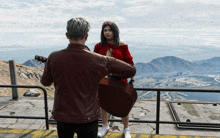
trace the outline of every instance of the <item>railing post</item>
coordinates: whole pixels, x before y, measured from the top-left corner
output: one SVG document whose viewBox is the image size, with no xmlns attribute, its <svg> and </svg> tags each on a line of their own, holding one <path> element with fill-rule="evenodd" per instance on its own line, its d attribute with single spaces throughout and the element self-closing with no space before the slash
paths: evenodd
<svg viewBox="0 0 220 138">
<path fill-rule="evenodd" d="M 157 103 L 156 116 L 156 134 L 159 134 L 159 128 L 160 114 L 160 92 L 158 89 L 157 94 Z"/>
<path fill-rule="evenodd" d="M 48 107 L 47 94 L 46 90 L 42 87 L 41 89 L 43 90 L 44 94 L 44 98 L 45 110 L 46 124 L 46 129 L 49 130 L 49 126 L 48 113 Z"/>
<path fill-rule="evenodd" d="M 10 72 L 11 84 L 13 85 L 17 85 L 17 76 L 15 67 L 15 63 L 14 60 L 9 60 L 9 66 Z M 12 88 L 12 98 L 13 100 L 17 100 L 19 97 L 18 93 L 18 89 L 16 88 Z"/>
</svg>

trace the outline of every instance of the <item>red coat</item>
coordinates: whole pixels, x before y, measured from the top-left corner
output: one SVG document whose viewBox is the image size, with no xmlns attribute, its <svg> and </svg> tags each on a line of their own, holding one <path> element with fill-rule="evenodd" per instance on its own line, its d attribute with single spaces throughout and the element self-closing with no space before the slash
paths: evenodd
<svg viewBox="0 0 220 138">
<path fill-rule="evenodd" d="M 98 53 L 102 55 L 106 55 L 106 51 L 110 48 L 112 48 L 113 49 L 112 56 L 117 59 L 124 61 L 132 65 L 134 65 L 133 58 L 130 53 L 128 47 L 127 43 L 126 45 L 121 45 L 117 48 L 114 47 L 116 46 L 107 42 L 106 42 L 101 49 L 100 45 L 101 47 L 101 42 L 100 42 L 96 44 L 94 50 L 94 52 Z M 127 79 L 122 79 L 123 81 L 128 82 Z"/>
</svg>

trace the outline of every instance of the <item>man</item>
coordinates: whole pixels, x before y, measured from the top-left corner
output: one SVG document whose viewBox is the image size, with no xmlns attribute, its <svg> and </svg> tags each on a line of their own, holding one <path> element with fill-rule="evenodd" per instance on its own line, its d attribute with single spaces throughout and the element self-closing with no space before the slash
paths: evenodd
<svg viewBox="0 0 220 138">
<path fill-rule="evenodd" d="M 78 138 L 96 138 L 98 130 L 98 120 L 100 116 L 100 108 L 98 100 L 98 86 L 101 79 L 110 74 L 115 77 L 122 78 L 128 78 L 134 76 L 136 72 L 136 68 L 124 62 L 111 57 L 104 56 L 91 52 L 88 47 L 84 45 L 88 37 L 88 34 L 90 27 L 89 23 L 85 19 L 81 18 L 73 18 L 67 22 L 67 31 L 66 36 L 69 40 L 69 44 L 67 48 L 62 50 L 51 53 L 48 58 L 44 71 L 41 82 L 45 86 L 49 86 L 54 82 L 55 91 L 53 117 L 57 122 L 57 126 L 58 136 L 61 138 L 73 138 L 74 133 L 77 133 Z"/>
</svg>

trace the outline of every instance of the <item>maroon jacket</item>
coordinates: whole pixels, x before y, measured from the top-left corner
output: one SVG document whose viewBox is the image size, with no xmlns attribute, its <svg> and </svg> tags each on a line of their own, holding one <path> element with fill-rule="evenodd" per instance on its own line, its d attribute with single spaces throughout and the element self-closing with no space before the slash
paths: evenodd
<svg viewBox="0 0 220 138">
<path fill-rule="evenodd" d="M 48 58 L 44 71 L 41 82 L 45 86 L 49 86 L 54 82 L 55 92 L 54 110 L 53 117 L 56 121 L 70 123 L 85 123 L 93 121 L 99 119 L 100 115 L 100 108 L 98 100 L 98 87 L 100 80 L 110 73 L 117 77 L 124 78 L 128 78 L 134 76 L 136 72 L 136 68 L 135 67 L 124 62 L 111 57 L 102 56 L 102 55 L 94 53 L 89 50 L 87 46 L 80 44 L 69 44 L 67 48 L 62 50 L 51 53 Z"/>
</svg>

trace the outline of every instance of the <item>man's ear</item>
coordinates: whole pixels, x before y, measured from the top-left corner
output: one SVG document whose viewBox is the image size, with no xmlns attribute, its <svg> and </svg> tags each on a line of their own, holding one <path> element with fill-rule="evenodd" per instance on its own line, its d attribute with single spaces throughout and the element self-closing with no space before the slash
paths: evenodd
<svg viewBox="0 0 220 138">
<path fill-rule="evenodd" d="M 85 39 L 86 41 L 88 37 L 88 34 L 86 34 Z"/>
<path fill-rule="evenodd" d="M 66 36 L 68 40 L 69 38 L 69 36 L 67 32 L 66 31 Z"/>
</svg>

